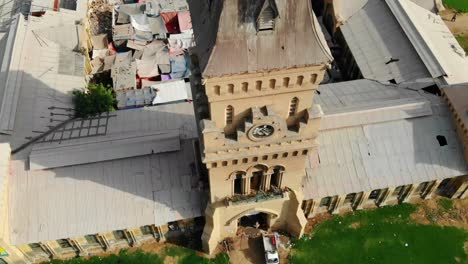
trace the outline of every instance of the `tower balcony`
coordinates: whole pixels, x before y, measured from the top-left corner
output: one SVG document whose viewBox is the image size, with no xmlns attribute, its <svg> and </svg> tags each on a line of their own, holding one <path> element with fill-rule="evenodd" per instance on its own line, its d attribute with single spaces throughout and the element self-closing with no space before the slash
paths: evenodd
<svg viewBox="0 0 468 264">
<path fill-rule="evenodd" d="M 248 194 L 242 195 L 237 194 L 229 197 L 225 197 L 225 205 L 228 206 L 244 204 L 251 203 L 255 203 L 267 201 L 277 199 L 288 198 L 289 189 L 286 187 L 282 189 L 278 188 L 274 188 L 270 190 L 266 191 L 259 191 Z"/>
</svg>

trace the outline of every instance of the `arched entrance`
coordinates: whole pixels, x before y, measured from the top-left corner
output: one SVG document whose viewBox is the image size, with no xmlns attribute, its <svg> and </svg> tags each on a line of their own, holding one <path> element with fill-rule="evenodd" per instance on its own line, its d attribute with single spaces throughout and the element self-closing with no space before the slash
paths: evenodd
<svg viewBox="0 0 468 264">
<path fill-rule="evenodd" d="M 266 230 L 270 227 L 270 215 L 266 213 L 253 211 L 252 213 L 244 215 L 238 219 L 238 227 L 251 227 Z"/>
<path fill-rule="evenodd" d="M 230 225 L 236 223 L 237 227 L 251 227 L 256 228 L 258 225 L 258 228 L 266 230 L 271 227 L 271 223 L 279 216 L 277 212 L 269 209 L 257 208 L 251 208 L 240 213 L 236 215 L 226 222 L 226 225 Z"/>
</svg>

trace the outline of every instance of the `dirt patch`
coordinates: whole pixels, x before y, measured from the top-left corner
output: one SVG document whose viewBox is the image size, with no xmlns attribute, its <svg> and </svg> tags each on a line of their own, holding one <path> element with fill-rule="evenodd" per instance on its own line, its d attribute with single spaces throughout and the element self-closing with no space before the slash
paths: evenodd
<svg viewBox="0 0 468 264">
<path fill-rule="evenodd" d="M 436 199 L 425 200 L 420 203 L 418 209 L 411 216 L 412 220 L 418 223 L 425 224 L 434 224 L 444 226 L 453 226 L 466 229 L 468 230 L 468 200 L 466 199 L 460 200 L 456 199 L 452 200 L 453 204 L 453 207 L 449 209 L 445 209 L 439 205 L 439 200 L 442 198 L 434 198 Z"/>
<path fill-rule="evenodd" d="M 459 35 L 464 33 L 468 33 L 468 13 L 459 13 L 457 16 L 455 21 L 452 21 L 453 16 L 455 13 L 455 11 L 451 9 L 447 9 L 439 13 L 440 17 L 441 16 L 445 23 L 449 28 L 451 32 L 455 35 Z"/>
<path fill-rule="evenodd" d="M 136 249 L 140 249 L 146 252 L 154 253 L 157 254 L 161 254 L 164 250 L 166 248 L 169 246 L 173 246 L 172 244 L 166 243 L 160 243 L 152 241 L 153 242 L 148 242 L 144 243 L 138 247 L 136 248 L 130 248 L 129 251 L 132 252 L 138 250 Z"/>
<path fill-rule="evenodd" d="M 112 36 L 112 11 L 113 5 L 105 2 L 104 0 L 96 0 L 91 2 L 89 12 L 90 29 L 92 35 L 107 34 L 110 40 Z"/>
<path fill-rule="evenodd" d="M 262 241 L 261 232 L 259 229 L 251 228 L 239 228 L 237 236 L 229 239 L 230 243 L 229 242 L 230 248 L 229 252 L 230 262 L 233 263 L 243 263 L 250 264 L 265 263 L 263 243 Z M 289 264 L 289 257 L 291 245 L 290 239 L 288 235 L 282 233 L 278 233 L 278 251 L 280 259 L 280 263 L 285 264 Z"/>
<path fill-rule="evenodd" d="M 323 214 L 319 214 L 310 219 L 306 219 L 309 221 L 308 222 L 305 228 L 305 233 L 307 234 L 311 232 L 317 225 L 331 218 L 333 216 L 329 213 L 321 213 Z"/>
<path fill-rule="evenodd" d="M 357 223 L 353 223 L 349 226 L 352 228 L 356 229 L 360 227 L 362 225 L 360 223 L 356 222 Z"/>
</svg>

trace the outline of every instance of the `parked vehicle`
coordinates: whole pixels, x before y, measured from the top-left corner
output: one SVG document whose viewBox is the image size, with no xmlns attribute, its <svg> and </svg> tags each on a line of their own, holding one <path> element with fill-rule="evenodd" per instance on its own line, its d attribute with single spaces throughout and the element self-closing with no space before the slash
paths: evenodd
<svg viewBox="0 0 468 264">
<path fill-rule="evenodd" d="M 276 264 L 280 263 L 279 261 L 279 257 L 277 245 L 277 237 L 273 234 L 264 234 L 262 235 L 263 241 L 263 243 L 265 251 L 265 259 L 267 264 Z"/>
</svg>

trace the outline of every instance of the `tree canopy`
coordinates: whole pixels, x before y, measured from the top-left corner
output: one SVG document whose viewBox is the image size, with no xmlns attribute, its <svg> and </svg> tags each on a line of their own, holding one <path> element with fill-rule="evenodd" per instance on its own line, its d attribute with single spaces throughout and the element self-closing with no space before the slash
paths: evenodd
<svg viewBox="0 0 468 264">
<path fill-rule="evenodd" d="M 75 117 L 87 117 L 94 116 L 101 113 L 115 111 L 114 105 L 116 104 L 116 100 L 112 92 L 112 90 L 106 87 L 102 84 L 89 84 L 87 89 L 81 90 L 73 90 L 73 100 L 75 111 Z"/>
</svg>

